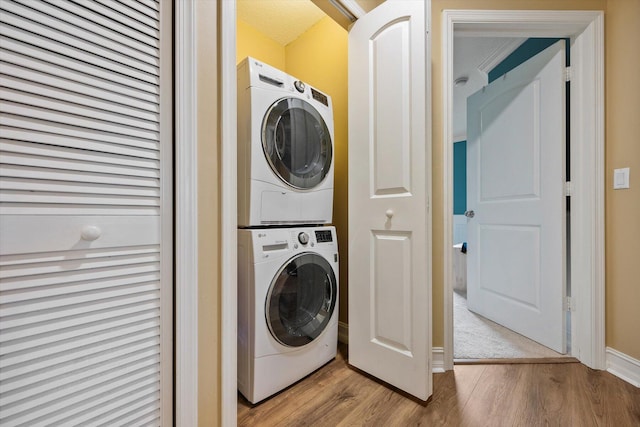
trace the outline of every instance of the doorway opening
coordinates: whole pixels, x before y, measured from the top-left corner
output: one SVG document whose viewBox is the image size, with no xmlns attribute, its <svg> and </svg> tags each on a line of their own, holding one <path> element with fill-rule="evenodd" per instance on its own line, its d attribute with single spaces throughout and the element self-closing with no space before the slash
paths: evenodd
<svg viewBox="0 0 640 427">
<path fill-rule="evenodd" d="M 569 261 L 565 233 L 545 232 L 550 229 L 571 231 L 565 222 L 569 198 L 563 198 L 564 182 L 570 181 L 567 158 L 570 139 L 564 111 L 568 111 L 566 71 L 570 65 L 570 40 L 557 38 L 467 37 L 463 35 L 454 37 L 453 68 L 453 271 L 454 358 L 458 363 L 489 359 L 525 359 L 566 357 L 571 353 L 567 346 L 570 317 L 564 301 L 570 294 L 566 265 Z M 531 226 L 537 226 L 533 231 L 522 228 L 524 216 Z M 542 253 L 538 260 L 534 259 L 538 244 Z M 504 263 L 518 265 L 517 269 L 507 268 Z M 548 271 L 538 275 L 532 273 L 543 268 Z M 547 211 L 555 212 L 553 216 L 545 216 Z M 504 227 L 512 228 L 510 237 Z"/>
<path fill-rule="evenodd" d="M 455 224 L 453 205 L 454 144 L 457 140 L 454 131 L 454 99 L 453 92 L 458 75 L 454 74 L 454 41 L 457 36 L 476 37 L 507 37 L 518 38 L 543 37 L 566 38 L 570 39 L 573 74 L 572 91 L 568 95 L 574 107 L 568 115 L 568 127 L 574 141 L 578 141 L 567 154 L 567 161 L 570 166 L 574 190 L 572 194 L 571 209 L 567 223 L 573 239 L 567 241 L 567 248 L 573 256 L 567 258 L 566 273 L 573 280 L 570 336 L 571 354 L 590 367 L 602 369 L 604 365 L 604 307 L 602 303 L 603 285 L 603 194 L 604 190 L 603 139 L 603 113 L 599 106 L 603 101 L 603 42 L 602 13 L 588 11 L 483 11 L 445 10 L 443 14 L 443 84 L 446 90 L 443 97 L 444 139 L 445 144 L 443 169 L 445 182 L 444 207 L 445 214 L 444 245 L 444 299 L 445 327 L 444 360 L 445 369 L 452 369 L 454 357 L 454 292 L 455 274 L 453 245 Z M 578 181 L 580 189 L 576 191 Z"/>
</svg>

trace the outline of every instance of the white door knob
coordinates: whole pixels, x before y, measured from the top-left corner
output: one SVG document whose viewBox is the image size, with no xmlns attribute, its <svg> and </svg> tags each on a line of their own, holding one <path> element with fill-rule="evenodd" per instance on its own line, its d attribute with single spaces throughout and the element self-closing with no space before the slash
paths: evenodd
<svg viewBox="0 0 640 427">
<path fill-rule="evenodd" d="M 391 209 L 388 209 L 385 213 L 387 217 L 387 218 L 391 219 L 393 217 L 394 213 L 395 212 Z"/>
<path fill-rule="evenodd" d="M 93 241 L 97 239 L 101 236 L 101 230 L 100 228 L 96 226 L 89 225 L 83 227 L 81 232 L 81 236 L 83 240 L 88 241 Z"/>
</svg>

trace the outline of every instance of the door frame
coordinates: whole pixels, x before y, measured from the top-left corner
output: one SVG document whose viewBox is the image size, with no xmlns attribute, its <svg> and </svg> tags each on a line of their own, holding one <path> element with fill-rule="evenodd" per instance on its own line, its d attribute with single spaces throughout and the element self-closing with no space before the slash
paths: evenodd
<svg viewBox="0 0 640 427">
<path fill-rule="evenodd" d="M 218 37 L 215 52 L 218 67 L 210 78 L 217 82 L 216 91 L 209 96 L 218 109 L 218 130 L 214 138 L 219 144 L 219 198 L 220 262 L 219 281 L 207 286 L 219 286 L 219 305 L 213 309 L 220 312 L 218 365 L 212 369 L 219 372 L 217 390 L 209 394 L 220 398 L 219 425 L 235 426 L 237 422 L 237 232 L 236 95 L 236 6 L 235 1 L 225 1 L 198 8 L 198 0 L 174 1 L 174 48 L 175 66 L 174 79 L 175 137 L 174 141 L 175 177 L 175 345 L 175 406 L 175 425 L 198 426 L 200 408 L 207 403 L 199 397 L 199 321 L 198 308 L 200 283 L 198 277 L 199 270 L 198 259 L 198 192 L 202 191 L 198 186 L 198 97 L 202 96 L 198 90 L 198 24 L 207 20 L 211 22 Z"/>
<path fill-rule="evenodd" d="M 235 426 L 237 422 L 237 326 L 238 322 L 237 311 L 237 120 L 236 13 L 236 0 L 218 2 L 218 10 L 220 27 L 218 45 L 218 97 L 220 104 L 218 112 L 220 118 L 218 136 L 221 147 L 220 152 L 220 177 L 221 207 L 220 228 L 221 232 L 220 265 L 220 308 L 221 312 L 220 329 L 221 344 L 220 355 L 221 397 L 220 402 L 221 426 Z"/>
<path fill-rule="evenodd" d="M 175 425 L 194 426 L 198 424 L 198 239 L 198 220 L 197 199 L 198 195 L 197 144 L 197 99 L 196 24 L 194 0 L 174 1 L 174 55 L 175 59 L 174 82 L 174 112 L 175 224 L 175 334 L 174 338 L 175 352 L 174 364 L 175 368 Z"/>
<path fill-rule="evenodd" d="M 567 266 L 572 279 L 571 353 L 582 362 L 593 369 L 605 369 L 604 240 L 604 17 L 603 11 L 444 10 L 442 19 L 443 97 L 443 183 L 444 233 L 443 241 L 444 299 L 444 366 L 447 371 L 453 369 L 453 219 L 453 53 L 454 31 L 463 32 L 471 36 L 546 37 L 570 38 L 572 79 L 570 123 L 571 139 L 580 143 L 572 143 L 570 157 L 572 188 L 570 220 L 571 234 L 571 261 Z"/>
</svg>

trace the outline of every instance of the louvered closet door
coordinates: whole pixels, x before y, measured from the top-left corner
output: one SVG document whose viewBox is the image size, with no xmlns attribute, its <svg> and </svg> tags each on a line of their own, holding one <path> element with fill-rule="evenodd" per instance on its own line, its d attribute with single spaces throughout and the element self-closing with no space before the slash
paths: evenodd
<svg viewBox="0 0 640 427">
<path fill-rule="evenodd" d="M 171 1 L 161 0 L 0 0 L 0 403 L 0 425 L 170 425 L 172 421 L 172 219 L 171 214 L 172 90 Z"/>
</svg>

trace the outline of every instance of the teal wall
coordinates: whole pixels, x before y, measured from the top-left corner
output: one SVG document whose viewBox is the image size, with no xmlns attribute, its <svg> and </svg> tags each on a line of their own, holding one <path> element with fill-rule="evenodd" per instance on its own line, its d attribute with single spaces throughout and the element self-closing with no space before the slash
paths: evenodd
<svg viewBox="0 0 640 427">
<path fill-rule="evenodd" d="M 466 210 L 467 184 L 466 179 L 467 172 L 466 160 L 466 141 L 460 141 L 453 144 L 453 211 L 454 215 L 462 215 Z"/>
<path fill-rule="evenodd" d="M 513 52 L 491 70 L 488 75 L 488 79 L 489 83 L 511 70 L 558 41 L 563 39 L 557 38 L 529 38 L 523 43 Z M 570 39 L 564 39 L 566 42 L 566 66 L 570 65 L 569 57 L 570 57 L 569 51 Z"/>
</svg>

